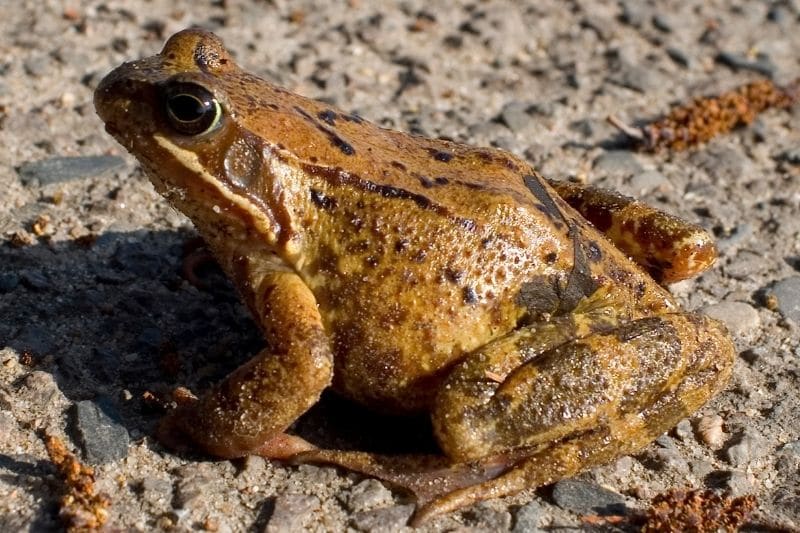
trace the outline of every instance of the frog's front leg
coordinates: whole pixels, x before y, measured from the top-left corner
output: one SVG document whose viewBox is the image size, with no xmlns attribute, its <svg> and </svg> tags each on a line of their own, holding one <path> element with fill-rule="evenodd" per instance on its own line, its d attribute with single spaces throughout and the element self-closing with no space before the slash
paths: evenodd
<svg viewBox="0 0 800 533">
<path fill-rule="evenodd" d="M 483 499 L 503 496 L 528 488 L 543 485 L 641 448 L 690 414 L 726 384 L 732 369 L 735 350 L 723 325 L 707 317 L 688 313 L 660 315 L 626 322 L 609 329 L 607 323 L 597 331 L 542 351 L 540 338 L 523 329 L 480 350 L 458 365 L 440 388 L 433 414 L 434 427 L 441 447 L 452 460 L 462 463 L 513 451 L 519 459 L 502 474 L 490 480 L 456 490 L 424 506 L 414 518 L 419 521 Z M 508 361 L 522 361 L 518 366 L 509 365 Z M 578 327 L 582 317 L 575 316 Z"/>
<path fill-rule="evenodd" d="M 296 419 L 317 401 L 323 389 L 330 384 L 332 373 L 332 355 L 313 294 L 296 274 L 288 272 L 274 272 L 266 275 L 254 291 L 253 309 L 260 321 L 268 346 L 197 400 L 175 410 L 161 422 L 158 439 L 172 447 L 178 447 L 188 439 L 193 445 L 214 456 L 230 458 L 256 453 L 274 457 L 290 455 L 298 450 L 298 442 L 282 432 Z"/>
<path fill-rule="evenodd" d="M 659 282 L 667 284 L 696 276 L 709 268 L 716 261 L 717 251 L 712 236 L 703 228 L 615 191 L 565 181 L 547 180 L 548 184 L 573 208 L 588 220 L 621 250 L 646 270 Z"/>
</svg>

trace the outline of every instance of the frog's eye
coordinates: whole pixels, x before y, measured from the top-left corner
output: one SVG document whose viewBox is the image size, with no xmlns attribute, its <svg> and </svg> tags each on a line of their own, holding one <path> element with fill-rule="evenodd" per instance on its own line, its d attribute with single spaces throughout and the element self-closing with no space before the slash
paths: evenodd
<svg viewBox="0 0 800 533">
<path fill-rule="evenodd" d="M 167 86 L 164 91 L 164 102 L 168 121 L 175 130 L 185 135 L 199 135 L 209 132 L 219 125 L 222 114 L 221 106 L 212 93 L 200 85 L 189 83 L 174 83 Z"/>
</svg>

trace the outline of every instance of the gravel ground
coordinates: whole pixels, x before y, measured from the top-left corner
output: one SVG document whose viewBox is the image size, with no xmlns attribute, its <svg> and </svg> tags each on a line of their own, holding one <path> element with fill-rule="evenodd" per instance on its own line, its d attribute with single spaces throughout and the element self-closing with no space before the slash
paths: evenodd
<svg viewBox="0 0 800 533">
<path fill-rule="evenodd" d="M 620 148 L 619 137 L 604 119 L 611 112 L 628 121 L 651 118 L 692 96 L 716 93 L 765 75 L 782 84 L 800 75 L 800 1 L 471 1 L 236 1 L 190 2 L 183 0 L 79 1 L 25 0 L 4 6 L 0 24 L 0 377 L 0 530 L 57 531 L 59 483 L 40 439 L 44 431 L 60 436 L 87 463 L 96 466 L 97 486 L 112 498 L 109 525 L 118 530 L 197 529 L 214 531 L 401 530 L 411 511 L 410 502 L 378 482 L 328 468 L 285 466 L 255 458 L 232 462 L 169 454 L 149 437 L 160 412 L 143 396 L 182 384 L 201 390 L 260 348 L 261 338 L 228 284 L 216 271 L 206 272 L 213 288 L 198 290 L 179 274 L 184 245 L 196 235 L 190 224 L 155 193 L 137 165 L 105 132 L 92 107 L 92 90 L 105 73 L 123 61 L 155 53 L 172 32 L 194 24 L 218 32 L 245 68 L 300 93 L 327 100 L 388 127 L 505 148 L 531 160 L 547 177 L 574 177 L 635 195 L 710 229 L 718 237 L 722 258 L 711 272 L 671 288 L 687 308 L 704 310 L 729 324 L 739 351 L 732 382 L 724 394 L 642 452 L 553 487 L 481 504 L 430 523 L 423 530 L 534 531 L 576 527 L 580 516 L 604 508 L 641 508 L 651 496 L 673 487 L 708 487 L 757 496 L 762 519 L 800 527 L 800 345 L 800 109 L 767 112 L 754 124 L 687 153 L 638 154 Z M 294 429 L 319 445 L 411 450 L 428 446 L 424 422 L 392 423 L 327 395 Z"/>
</svg>

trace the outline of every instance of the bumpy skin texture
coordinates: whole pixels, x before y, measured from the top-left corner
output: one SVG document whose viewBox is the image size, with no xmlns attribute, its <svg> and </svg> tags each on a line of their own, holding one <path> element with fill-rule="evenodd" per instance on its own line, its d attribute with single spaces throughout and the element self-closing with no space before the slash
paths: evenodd
<svg viewBox="0 0 800 533">
<path fill-rule="evenodd" d="M 314 450 L 296 456 L 303 460 L 332 462 L 404 485 L 415 491 L 422 505 L 417 520 L 476 501 L 547 483 L 641 447 L 699 407 L 728 381 L 735 351 L 723 326 L 709 318 L 680 311 L 669 294 L 566 202 L 527 163 L 501 151 L 417 137 L 377 127 L 362 119 L 274 86 L 239 69 L 216 36 L 196 29 L 173 35 L 159 55 L 119 66 L 100 83 L 94 103 L 109 132 L 138 158 L 158 190 L 193 221 L 259 323 L 270 346 L 198 400 L 188 402 L 163 421 L 159 436 L 174 447 L 185 441 L 219 457 L 234 457 L 254 453 L 283 458 L 308 446 L 286 447 L 285 429 L 331 385 L 342 394 L 386 413 L 429 411 L 444 458 L 383 458 L 367 454 Z M 713 246 L 702 230 L 668 217 L 674 226 L 608 236 L 629 249 L 642 239 L 638 263 L 676 266 L 679 277 L 687 277 L 713 263 Z M 200 86 L 220 104 L 221 120 L 207 131 L 192 135 L 177 132 L 164 100 L 178 88 Z M 629 210 L 622 220 L 605 194 L 560 189 L 584 213 L 609 206 L 616 227 L 638 228 L 638 217 L 665 216 L 653 209 Z M 692 236 L 711 252 L 704 262 L 686 261 L 685 250 L 669 241 L 669 236 Z"/>
</svg>

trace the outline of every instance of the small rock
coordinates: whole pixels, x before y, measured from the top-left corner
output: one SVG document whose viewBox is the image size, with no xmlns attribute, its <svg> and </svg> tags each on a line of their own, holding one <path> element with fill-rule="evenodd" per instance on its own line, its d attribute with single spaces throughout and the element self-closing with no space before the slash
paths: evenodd
<svg viewBox="0 0 800 533">
<path fill-rule="evenodd" d="M 43 77 L 47 75 L 52 71 L 50 59 L 47 55 L 37 55 L 32 57 L 31 57 L 24 61 L 23 68 L 28 75 L 36 77 Z"/>
<path fill-rule="evenodd" d="M 763 440 L 750 433 L 745 433 L 736 443 L 728 447 L 725 451 L 725 457 L 730 464 L 735 467 L 746 467 L 750 462 L 759 457 L 765 453 Z"/>
<path fill-rule="evenodd" d="M 126 457 L 128 453 L 129 435 L 127 429 L 115 420 L 120 418 L 109 401 L 101 399 L 95 402 L 87 400 L 78 402 L 74 405 L 75 427 L 87 462 L 94 465 L 112 462 Z"/>
<path fill-rule="evenodd" d="M 754 229 L 752 224 L 744 222 L 734 227 L 727 236 L 717 239 L 717 245 L 719 249 L 726 252 L 733 249 L 744 241 L 753 234 Z"/>
<path fill-rule="evenodd" d="M 655 443 L 659 445 L 661 448 L 673 450 L 677 450 L 677 446 L 674 440 L 669 435 L 664 434 L 655 439 Z"/>
<path fill-rule="evenodd" d="M 490 531 L 508 531 L 511 525 L 511 516 L 509 512 L 503 509 L 501 510 L 495 509 L 485 502 L 481 502 L 471 506 L 464 514 L 466 519 L 475 529 Z"/>
<path fill-rule="evenodd" d="M 642 2 L 632 1 L 621 2 L 622 12 L 620 16 L 621 21 L 633 27 L 638 28 L 642 27 L 649 17 L 650 12 Z"/>
<path fill-rule="evenodd" d="M 36 370 L 25 377 L 22 383 L 23 387 L 20 391 L 19 397 L 31 404 L 39 406 L 45 406 L 51 404 L 54 399 L 58 396 L 60 390 L 51 373 Z"/>
<path fill-rule="evenodd" d="M 214 470 L 213 466 L 207 463 L 192 463 L 178 468 L 175 472 L 178 478 L 173 504 L 176 509 L 184 509 L 188 511 L 204 511 L 208 504 L 208 494 L 218 489 L 220 484 L 219 473 Z"/>
<path fill-rule="evenodd" d="M 654 15 L 652 19 L 653 26 L 657 29 L 663 32 L 668 33 L 672 33 L 674 24 L 669 16 L 660 13 Z"/>
<path fill-rule="evenodd" d="M 124 165 L 124 160 L 117 156 L 102 155 L 98 156 L 59 157 L 22 164 L 18 170 L 21 182 L 26 186 L 30 186 L 36 182 L 40 185 L 52 184 L 77 179 L 97 176 Z"/>
<path fill-rule="evenodd" d="M 531 123 L 532 119 L 528 111 L 531 105 L 531 103 L 519 101 L 511 101 L 503 106 L 500 115 L 501 120 L 512 132 L 518 132 L 525 129 Z"/>
<path fill-rule="evenodd" d="M 689 463 L 690 471 L 699 479 L 704 479 L 709 473 L 713 471 L 713 466 L 711 462 L 700 460 L 694 460 Z"/>
<path fill-rule="evenodd" d="M 310 520 L 311 516 L 320 506 L 320 501 L 316 496 L 297 494 L 285 494 L 275 498 L 273 511 L 267 524 L 263 531 L 267 533 L 292 533 L 306 530 L 306 525 Z"/>
<path fill-rule="evenodd" d="M 667 178 L 662 174 L 659 171 L 645 171 L 634 174 L 630 179 L 629 186 L 635 194 L 639 195 L 662 188 L 667 182 Z"/>
<path fill-rule="evenodd" d="M 696 432 L 701 441 L 713 449 L 719 448 L 724 441 L 726 435 L 723 430 L 723 419 L 718 415 L 701 417 L 696 424 Z"/>
<path fill-rule="evenodd" d="M 535 500 L 517 509 L 515 516 L 515 522 L 511 533 L 539 533 L 545 531 L 541 529 L 545 511 L 545 509 L 541 502 Z"/>
<path fill-rule="evenodd" d="M 405 505 L 397 505 L 366 511 L 355 513 L 351 519 L 351 523 L 352 527 L 359 531 L 374 533 L 392 533 L 403 529 L 407 524 L 415 509 L 415 505 L 411 504 Z"/>
<path fill-rule="evenodd" d="M 53 287 L 49 276 L 45 272 L 30 270 L 22 272 L 20 279 L 22 285 L 31 290 L 41 292 Z"/>
<path fill-rule="evenodd" d="M 793 148 L 788 150 L 787 150 L 778 155 L 776 159 L 780 161 L 784 161 L 793 165 L 800 165 L 800 148 Z"/>
<path fill-rule="evenodd" d="M 785 318 L 789 319 L 800 325 L 800 276 L 793 276 L 782 280 L 774 284 L 769 293 L 774 295 L 777 300 L 777 308 Z"/>
<path fill-rule="evenodd" d="M 735 471 L 720 470 L 709 473 L 706 477 L 706 482 L 709 486 L 718 488 L 727 491 L 734 497 L 740 496 L 751 493 L 753 489 L 752 485 L 745 472 Z"/>
<path fill-rule="evenodd" d="M 612 81 L 624 87 L 643 93 L 657 89 L 664 84 L 663 76 L 653 68 L 649 66 L 629 64 L 624 61 L 620 66 L 616 74 L 612 76 Z"/>
<path fill-rule="evenodd" d="M 168 480 L 148 477 L 143 479 L 140 485 L 140 499 L 153 508 L 157 510 L 168 508 L 172 498 L 172 492 L 173 488 L 172 483 Z"/>
<path fill-rule="evenodd" d="M 675 434 L 681 441 L 685 442 L 689 440 L 693 435 L 693 431 L 691 421 L 688 419 L 682 419 L 676 426 L 674 430 Z"/>
<path fill-rule="evenodd" d="M 756 331 L 760 326 L 760 318 L 758 312 L 753 307 L 748 304 L 743 302 L 727 301 L 707 306 L 702 309 L 703 313 L 710 317 L 721 321 L 727 326 L 731 333 L 738 335 L 747 335 Z"/>
<path fill-rule="evenodd" d="M 625 514 L 627 510 L 623 496 L 615 492 L 586 481 L 571 479 L 564 479 L 554 484 L 552 496 L 556 505 L 579 515 L 588 514 Z"/>
<path fill-rule="evenodd" d="M 669 57 L 676 63 L 681 66 L 685 67 L 689 67 L 691 64 L 691 59 L 689 55 L 681 49 L 671 46 L 666 48 L 666 52 Z"/>
<path fill-rule="evenodd" d="M 733 69 L 737 70 L 741 69 L 756 72 L 772 79 L 778 69 L 768 56 L 760 53 L 754 61 L 745 55 L 722 51 L 716 57 L 717 61 Z"/>
<path fill-rule="evenodd" d="M 690 159 L 692 163 L 700 167 L 711 177 L 719 182 L 737 182 L 741 177 L 750 175 L 752 164 L 750 160 L 739 151 L 729 147 L 723 146 L 711 146 L 705 150 L 699 151 L 692 155 Z"/>
<path fill-rule="evenodd" d="M 800 458 L 800 440 L 795 440 L 785 444 L 780 448 L 780 452 L 783 453 L 793 455 Z"/>
<path fill-rule="evenodd" d="M 689 466 L 686 460 L 678 450 L 673 448 L 658 448 L 653 451 L 651 455 L 654 465 L 659 469 L 670 469 L 684 474 L 689 472 Z"/>
<path fill-rule="evenodd" d="M 353 512 L 365 511 L 379 507 L 385 506 L 392 503 L 392 494 L 382 483 L 375 479 L 369 478 L 352 487 L 347 498 L 347 504 L 349 509 Z"/>
<path fill-rule="evenodd" d="M 614 175 L 632 175 L 640 173 L 644 170 L 631 152 L 624 150 L 610 150 L 599 155 L 593 162 L 593 170 L 599 174 Z"/>
</svg>

